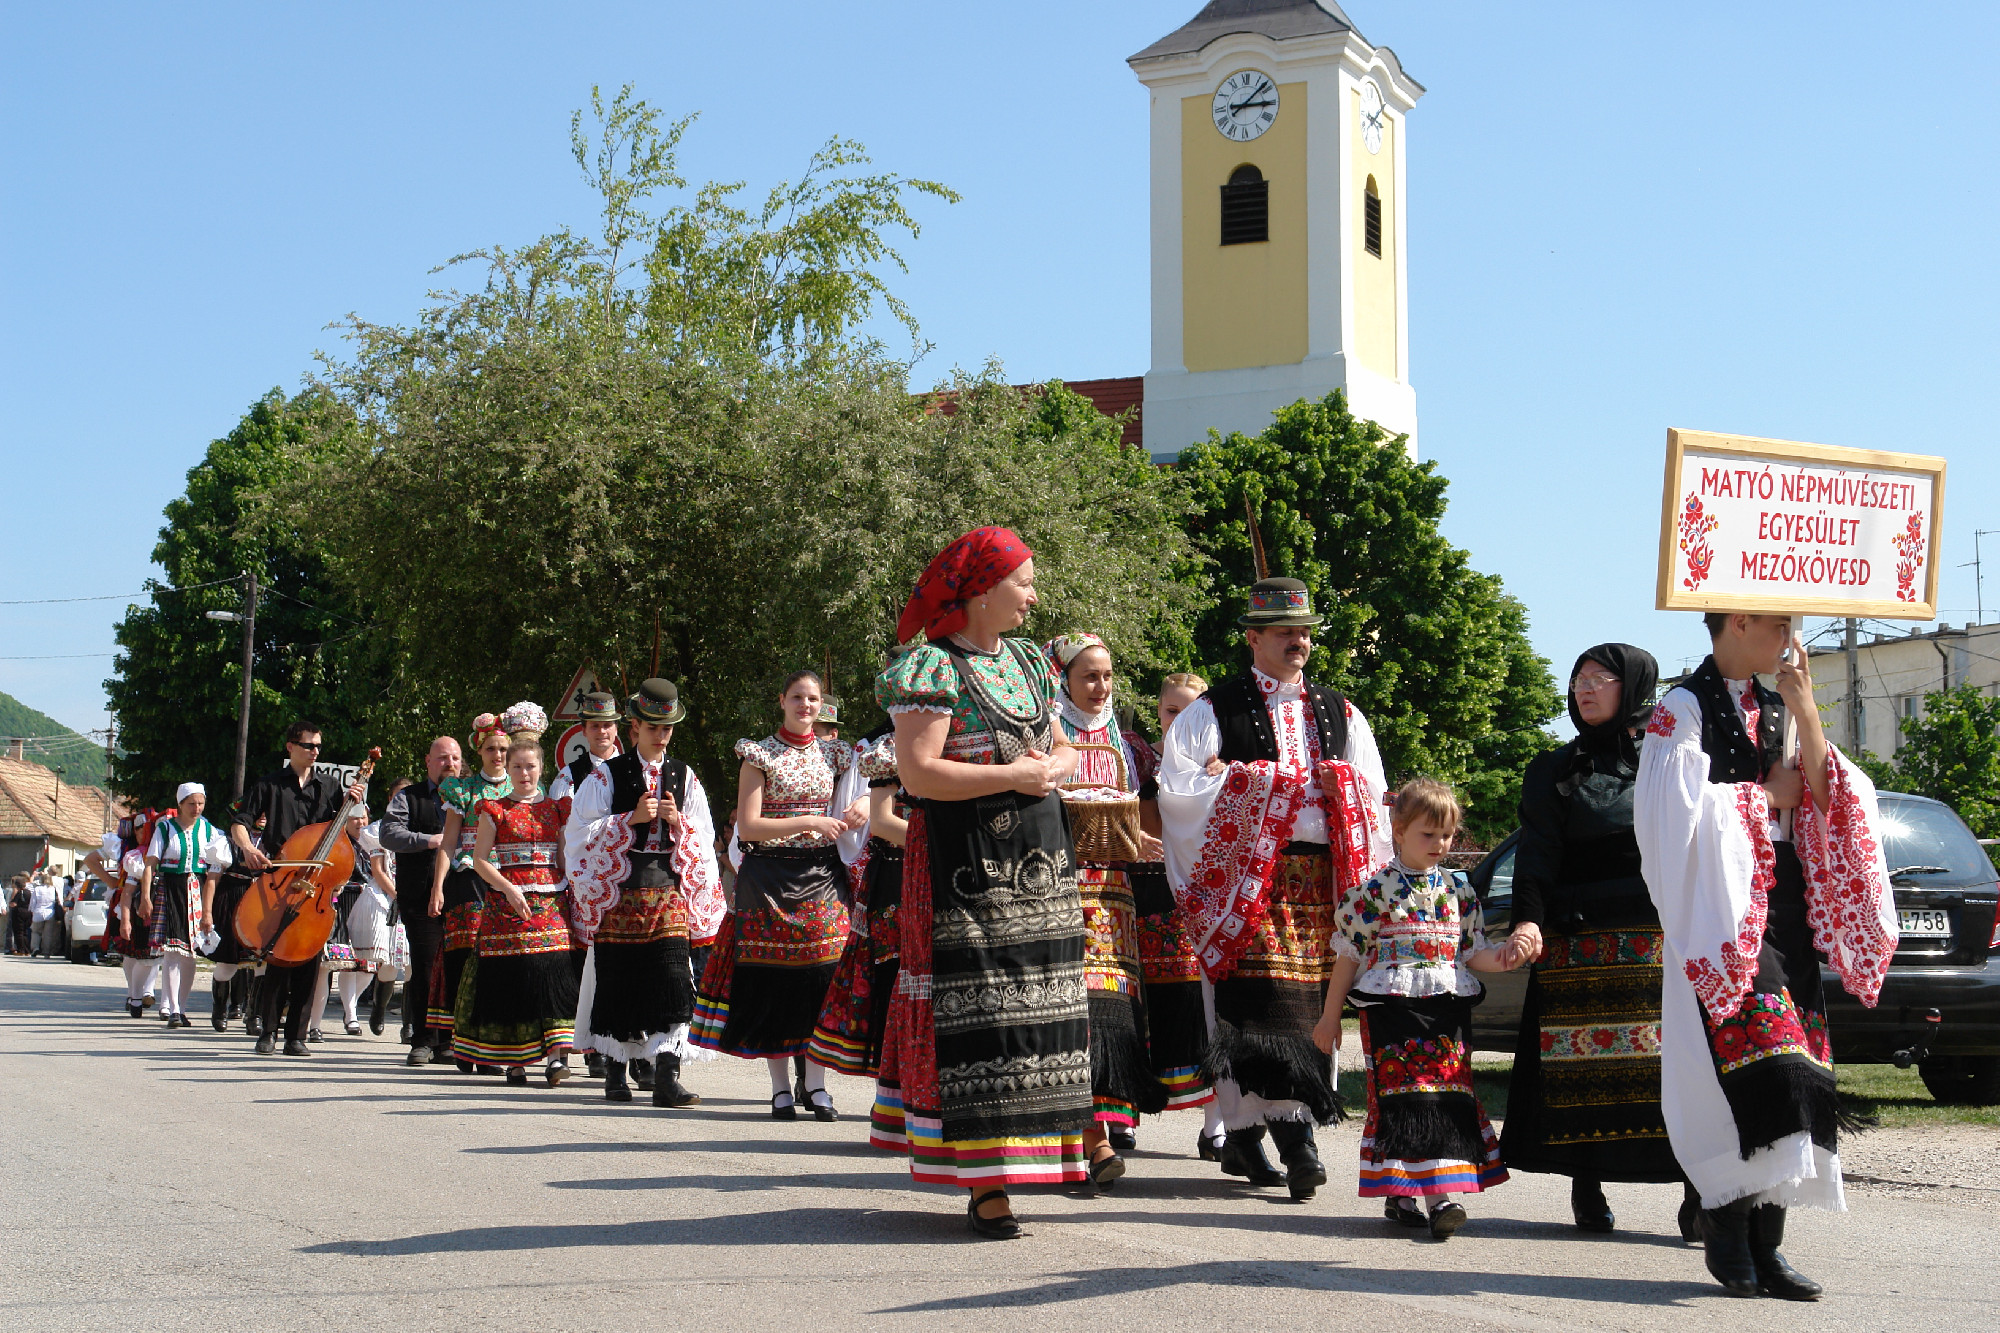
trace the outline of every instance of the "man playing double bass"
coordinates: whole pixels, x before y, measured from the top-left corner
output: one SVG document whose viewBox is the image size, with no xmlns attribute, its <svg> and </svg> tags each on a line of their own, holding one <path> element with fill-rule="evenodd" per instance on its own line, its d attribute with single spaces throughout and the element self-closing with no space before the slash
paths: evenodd
<svg viewBox="0 0 2000 1333">
<path fill-rule="evenodd" d="M 259 818 L 265 819 L 262 844 L 276 852 L 300 828 L 337 819 L 345 800 L 363 800 L 366 783 L 359 780 L 343 792 L 330 778 L 313 771 L 321 748 L 321 728 L 303 719 L 292 723 L 285 734 L 287 765 L 257 780 L 232 815 L 229 836 L 244 867 L 255 874 L 269 869 L 272 859 L 251 840 Z M 316 1005 L 324 1005 L 325 994 L 314 995 L 319 960 L 315 958 L 295 965 L 269 961 L 257 995 L 263 1024 L 255 1049 L 258 1054 L 274 1053 L 280 1013 L 284 1014 L 286 1056 L 307 1057 L 311 1052 L 303 1039 Z"/>
</svg>

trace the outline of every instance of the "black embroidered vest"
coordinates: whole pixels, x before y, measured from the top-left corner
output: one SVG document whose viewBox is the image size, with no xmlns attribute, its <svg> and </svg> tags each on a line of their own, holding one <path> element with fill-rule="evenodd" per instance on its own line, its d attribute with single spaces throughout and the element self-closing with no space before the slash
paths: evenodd
<svg viewBox="0 0 2000 1333">
<path fill-rule="evenodd" d="M 429 849 L 412 852 L 398 852 L 394 856 L 399 903 L 404 906 L 406 915 L 411 915 L 419 906 L 428 902 L 434 877 L 437 852 Z M 404 797 L 409 832 L 420 835 L 441 833 L 443 828 L 443 808 L 434 783 L 420 782 L 407 787 Z"/>
<path fill-rule="evenodd" d="M 1759 705 L 1758 736 L 1754 744 L 1745 732 L 1738 706 L 1711 655 L 1683 683 L 1701 705 L 1703 749 L 1710 759 L 1708 779 L 1711 783 L 1759 782 L 1782 761 L 1786 712 L 1781 696 L 1752 678 L 1752 687 Z"/>
<path fill-rule="evenodd" d="M 1206 694 L 1217 721 L 1220 737 L 1218 756 L 1225 762 L 1277 761 L 1279 755 L 1269 709 L 1253 677 L 1247 674 L 1215 684 Z M 1311 706 L 1323 761 L 1343 759 L 1347 743 L 1346 699 L 1341 693 L 1306 680 L 1303 693 Z"/>
<path fill-rule="evenodd" d="M 596 768 L 594 758 L 587 750 L 563 770 L 569 780 L 572 795 Z"/>
<path fill-rule="evenodd" d="M 628 750 L 606 762 L 612 786 L 611 813 L 618 815 L 629 814 L 648 791 L 643 764 L 636 750 Z M 686 764 L 669 755 L 662 759 L 661 779 L 664 791 L 671 794 L 677 808 L 684 807 L 688 769 Z M 634 826 L 634 848 L 643 847 L 652 835 L 653 824 Z M 662 841 L 661 852 L 672 848 L 673 840 L 670 832 Z"/>
</svg>

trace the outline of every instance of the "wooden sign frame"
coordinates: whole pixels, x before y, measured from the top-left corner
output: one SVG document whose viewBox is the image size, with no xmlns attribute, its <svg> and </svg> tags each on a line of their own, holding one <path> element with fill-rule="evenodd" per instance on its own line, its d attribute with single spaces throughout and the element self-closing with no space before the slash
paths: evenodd
<svg viewBox="0 0 2000 1333">
<path fill-rule="evenodd" d="M 1657 609 L 1921 620 L 1936 619 L 1946 467 L 1944 458 L 1678 429 L 1668 429 L 1656 595 Z M 1731 455 L 1775 465 L 1805 464 L 1863 473 L 1898 473 L 1930 479 L 1931 495 L 1920 595 L 1917 600 L 1844 598 L 1836 595 L 1804 596 L 1686 589 L 1676 581 L 1680 512 L 1688 489 L 1683 474 L 1688 452 Z M 1797 501 L 1776 502 L 1797 510 Z"/>
</svg>

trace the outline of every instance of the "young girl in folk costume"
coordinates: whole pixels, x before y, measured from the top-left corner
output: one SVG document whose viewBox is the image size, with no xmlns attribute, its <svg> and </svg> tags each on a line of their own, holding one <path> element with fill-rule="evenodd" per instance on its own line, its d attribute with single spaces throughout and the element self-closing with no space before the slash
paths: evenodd
<svg viewBox="0 0 2000 1333">
<path fill-rule="evenodd" d="M 1447 1239 L 1467 1218 L 1450 1194 L 1483 1191 L 1507 1180 L 1494 1133 L 1473 1089 L 1470 1056 L 1470 1009 L 1484 989 L 1471 973 L 1507 971 L 1527 960 L 1532 950 L 1523 945 L 1483 946 L 1481 906 L 1465 875 L 1439 866 L 1460 824 L 1460 807 L 1450 788 L 1429 779 L 1415 779 L 1398 790 L 1391 822 L 1396 855 L 1362 885 L 1341 897 L 1333 942 L 1337 960 L 1314 1040 L 1324 1052 L 1341 1046 L 1341 1005 L 1350 998 L 1360 1013 L 1360 1035 L 1367 1075 L 1367 1110 L 1361 1144 L 1360 1195 L 1384 1198 L 1386 1219 Z"/>
<path fill-rule="evenodd" d="M 482 799 L 476 808 L 475 871 L 486 885 L 487 903 L 481 914 L 474 958 L 465 963 L 452 1040 L 456 1059 L 505 1068 L 508 1084 L 526 1085 L 528 1066 L 544 1061 L 547 1086 L 555 1087 L 567 1077 L 578 996 L 577 981 L 570 964 L 570 932 L 563 910 L 561 846 L 570 800 L 548 801 L 539 789 L 543 760 L 540 742 L 548 721 L 541 707 L 527 701 L 510 707 L 499 721 L 509 740 L 506 766 L 511 786 L 506 796 Z"/>
<path fill-rule="evenodd" d="M 159 968 L 158 960 L 149 947 L 150 920 L 138 912 L 138 896 L 144 858 L 159 812 L 145 811 L 121 819 L 118 831 L 104 836 L 101 847 L 86 857 L 86 866 L 113 890 L 107 909 L 109 929 L 108 951 L 118 953 L 127 984 L 126 1011 L 134 1019 L 143 1017 L 146 1001 L 150 998 Z M 25 936 L 21 937 L 21 952 L 25 952 Z"/>
<path fill-rule="evenodd" d="M 1154 1077 L 1167 1089 L 1168 1109 L 1204 1108 L 1204 1123 L 1195 1145 L 1200 1159 L 1219 1162 L 1225 1137 L 1224 1123 L 1212 1081 L 1202 1069 L 1209 1047 L 1202 994 L 1200 961 L 1187 922 L 1175 901 L 1162 860 L 1128 866 L 1137 916 L 1140 966 L 1144 987 L 1145 1034 Z M 1158 806 L 1158 753 L 1130 732 L 1125 738 L 1137 765 L 1142 829 L 1156 839 L 1162 832 Z M 1195 673 L 1177 672 L 1162 678 L 1157 713 L 1162 741 L 1175 718 L 1209 689 L 1207 681 Z"/>
<path fill-rule="evenodd" d="M 760 740 L 740 739 L 738 837 L 743 849 L 730 912 L 710 954 L 697 998 L 693 1041 L 702 1048 L 767 1061 L 772 1087 L 771 1112 L 776 1119 L 795 1119 L 800 1100 L 823 1122 L 838 1118 L 819 1063 L 807 1060 L 796 1087 L 790 1080 L 790 1059 L 805 1052 L 848 937 L 847 881 L 837 839 L 865 822 L 857 813 L 851 820 L 834 809 L 836 788 L 853 763 L 852 746 L 814 734 L 824 689 L 816 672 L 800 671 L 786 679 L 779 699 L 785 718 L 778 732 Z"/>
<path fill-rule="evenodd" d="M 472 957 L 478 936 L 484 895 L 473 864 L 478 804 L 484 800 L 505 797 L 512 787 L 506 768 L 510 743 L 497 715 L 483 712 L 474 719 L 470 741 L 479 763 L 479 771 L 447 778 L 439 784 L 438 795 L 445 812 L 429 906 L 430 915 L 444 917 L 443 966 L 433 969 L 427 1021 L 441 1048 L 449 1046 L 461 976 L 467 960 Z M 475 1064 L 461 1058 L 456 1061 L 462 1072 L 473 1072 Z"/>
<path fill-rule="evenodd" d="M 1084 968 L 1088 997 L 1094 1114 L 1083 1135 L 1093 1182 L 1107 1190 L 1127 1169 L 1109 1135 L 1115 1129 L 1131 1134 L 1140 1113 L 1157 1114 L 1167 1108 L 1167 1091 L 1153 1074 L 1146 1044 L 1147 1016 L 1143 1006 L 1136 907 L 1127 863 L 1078 861 L 1078 886 L 1086 927 Z M 1097 634 L 1061 635 L 1043 647 L 1058 680 L 1057 724 L 1080 756 L 1072 784 L 1136 795 L 1141 778 L 1132 748 L 1119 731 L 1113 703 L 1114 666 L 1108 649 Z M 1158 838 L 1140 833 L 1140 860 L 1156 861 L 1164 854 Z"/>
<path fill-rule="evenodd" d="M 148 921 L 148 950 L 159 961 L 164 978 L 160 1013 L 170 1027 L 192 1026 L 184 1011 L 194 978 L 197 944 L 209 928 L 209 915 L 219 872 L 233 860 L 226 839 L 204 818 L 205 787 L 189 781 L 178 788 L 176 815 L 156 822 L 146 852 L 138 890 L 137 914 Z"/>
</svg>

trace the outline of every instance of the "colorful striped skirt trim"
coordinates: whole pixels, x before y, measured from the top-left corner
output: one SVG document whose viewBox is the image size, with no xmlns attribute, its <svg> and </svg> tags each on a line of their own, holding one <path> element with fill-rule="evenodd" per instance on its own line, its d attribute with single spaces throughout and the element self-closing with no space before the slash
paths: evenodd
<svg viewBox="0 0 2000 1333">
<path fill-rule="evenodd" d="M 906 1112 L 894 1087 L 878 1084 L 876 1104 L 871 1112 L 870 1142 L 879 1147 L 909 1154 L 912 1181 L 964 1188 L 1081 1182 L 1089 1177 L 1081 1133 L 949 1142 L 943 1136 L 942 1119 Z"/>
<path fill-rule="evenodd" d="M 1186 1109 L 1203 1106 L 1215 1100 L 1215 1091 L 1198 1065 L 1159 1071 L 1157 1076 L 1168 1091 L 1168 1109 Z"/>
</svg>

